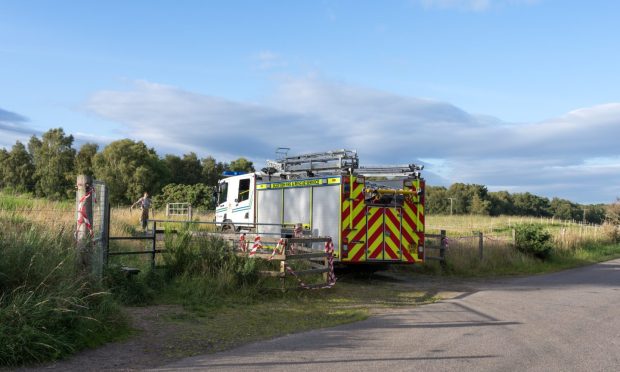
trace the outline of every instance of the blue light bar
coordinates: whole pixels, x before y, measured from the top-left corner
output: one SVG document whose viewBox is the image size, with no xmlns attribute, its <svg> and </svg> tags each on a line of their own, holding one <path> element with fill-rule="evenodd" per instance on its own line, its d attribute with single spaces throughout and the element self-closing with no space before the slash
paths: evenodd
<svg viewBox="0 0 620 372">
<path fill-rule="evenodd" d="M 240 175 L 247 174 L 247 172 L 241 171 L 224 171 L 222 175 L 225 176 L 236 176 Z"/>
</svg>

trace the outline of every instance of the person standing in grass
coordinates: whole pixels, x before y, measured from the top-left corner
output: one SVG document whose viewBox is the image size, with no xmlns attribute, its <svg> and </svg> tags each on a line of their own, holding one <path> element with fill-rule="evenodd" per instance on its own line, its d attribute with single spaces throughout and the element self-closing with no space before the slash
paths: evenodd
<svg viewBox="0 0 620 372">
<path fill-rule="evenodd" d="M 133 204 L 130 208 L 130 210 L 139 205 L 141 210 L 140 221 L 143 230 L 147 230 L 147 222 L 149 218 L 149 212 L 151 205 L 151 200 L 149 196 L 148 192 L 144 192 L 144 195 Z"/>
</svg>

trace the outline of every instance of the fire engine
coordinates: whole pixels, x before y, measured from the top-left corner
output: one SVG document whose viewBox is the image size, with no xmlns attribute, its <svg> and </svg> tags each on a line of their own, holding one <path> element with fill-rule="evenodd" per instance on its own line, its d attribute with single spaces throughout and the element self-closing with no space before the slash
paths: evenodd
<svg viewBox="0 0 620 372">
<path fill-rule="evenodd" d="M 285 236 L 301 224 L 304 230 L 313 236 L 331 237 L 334 245 L 334 261 L 345 264 L 381 262 L 417 263 L 424 260 L 424 193 L 425 183 L 420 173 L 423 167 L 412 164 L 401 166 L 360 167 L 356 150 L 336 150 L 291 156 L 281 150 L 276 161 L 267 160 L 267 167 L 261 171 L 245 174 L 234 174 L 220 181 L 217 193 L 216 222 L 223 230 L 236 231 L 251 231 L 257 234 Z"/>
</svg>

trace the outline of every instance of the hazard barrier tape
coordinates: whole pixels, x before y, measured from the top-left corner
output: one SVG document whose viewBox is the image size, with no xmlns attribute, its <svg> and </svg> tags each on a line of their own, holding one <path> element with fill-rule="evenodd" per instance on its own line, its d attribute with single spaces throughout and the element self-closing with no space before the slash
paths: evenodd
<svg viewBox="0 0 620 372">
<path fill-rule="evenodd" d="M 274 257 L 276 254 L 276 253 L 280 255 L 284 253 L 286 245 L 286 241 L 282 238 L 280 238 L 271 255 L 268 259 L 268 261 L 271 261 Z"/>
<path fill-rule="evenodd" d="M 238 244 L 239 251 L 240 250 L 245 253 L 246 252 L 248 247 L 248 243 L 246 239 L 246 233 L 242 233 L 240 236 Z"/>
<path fill-rule="evenodd" d="M 293 231 L 293 237 L 295 238 L 299 238 L 303 237 L 303 227 L 301 224 L 297 224 Z M 300 245 L 297 243 L 289 245 L 289 249 L 291 254 L 295 254 L 296 252 L 296 248 Z"/>
<path fill-rule="evenodd" d="M 256 236 L 254 240 L 254 244 L 253 244 L 252 248 L 249 253 L 249 256 L 252 257 L 256 254 L 258 250 L 263 248 L 263 247 L 260 236 Z"/>
<path fill-rule="evenodd" d="M 92 197 L 92 202 L 96 204 L 96 197 L 94 193 L 94 188 L 88 186 L 87 192 L 79 199 L 78 206 L 78 214 L 77 225 L 75 234 L 75 238 L 77 239 L 79 230 L 82 225 L 85 225 L 88 231 L 90 239 L 94 238 L 94 233 L 91 222 L 88 218 L 86 211 L 86 203 L 88 199 Z"/>
<path fill-rule="evenodd" d="M 325 243 L 325 252 L 328 256 L 328 267 L 329 269 L 327 282 L 323 285 L 309 285 L 302 281 L 300 277 L 295 273 L 289 265 L 285 264 L 285 267 L 288 273 L 289 273 L 295 277 L 299 283 L 300 287 L 304 289 L 325 289 L 332 288 L 336 283 L 337 279 L 334 272 L 334 246 L 331 239 Z"/>
</svg>

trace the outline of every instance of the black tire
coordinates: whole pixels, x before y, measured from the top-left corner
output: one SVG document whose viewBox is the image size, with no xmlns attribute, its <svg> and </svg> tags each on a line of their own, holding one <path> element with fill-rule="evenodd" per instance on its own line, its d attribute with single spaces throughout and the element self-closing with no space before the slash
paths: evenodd
<svg viewBox="0 0 620 372">
<path fill-rule="evenodd" d="M 235 227 L 231 220 L 225 220 L 221 226 L 221 232 L 226 233 L 232 233 L 236 231 Z"/>
</svg>

